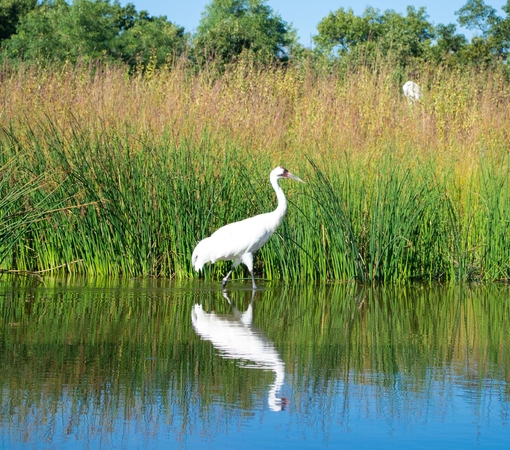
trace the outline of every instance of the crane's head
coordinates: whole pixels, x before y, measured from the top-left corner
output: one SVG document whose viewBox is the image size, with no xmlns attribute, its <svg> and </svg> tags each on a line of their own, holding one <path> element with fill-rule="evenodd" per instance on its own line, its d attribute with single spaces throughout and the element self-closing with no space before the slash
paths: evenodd
<svg viewBox="0 0 510 450">
<path fill-rule="evenodd" d="M 295 175 L 293 174 L 285 168 L 281 166 L 277 166 L 272 172 L 271 171 L 270 178 L 282 179 L 280 178 L 288 178 L 296 180 L 296 181 L 304 183 L 304 181 Z"/>
<path fill-rule="evenodd" d="M 206 263 L 210 261 L 210 253 L 208 243 L 208 237 L 198 243 L 193 252 L 192 257 L 192 263 L 193 267 L 197 272 L 201 270 Z"/>
</svg>

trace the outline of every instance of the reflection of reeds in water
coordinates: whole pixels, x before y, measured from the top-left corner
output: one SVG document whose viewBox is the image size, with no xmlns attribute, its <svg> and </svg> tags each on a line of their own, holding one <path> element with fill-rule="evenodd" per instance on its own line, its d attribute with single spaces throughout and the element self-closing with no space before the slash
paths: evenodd
<svg viewBox="0 0 510 450">
<path fill-rule="evenodd" d="M 369 393 L 382 410 L 391 402 L 403 420 L 406 415 L 427 414 L 425 403 L 431 401 L 430 383 L 453 382 L 469 398 L 477 399 L 477 414 L 483 418 L 487 384 L 498 391 L 497 402 L 509 403 L 510 355 L 508 351 L 510 320 L 507 286 L 425 286 L 360 288 L 354 284 L 304 288 L 298 287 L 276 288 L 258 292 L 252 319 L 277 351 L 272 370 L 250 370 L 219 356 L 213 345 L 197 336 L 190 319 L 195 303 L 232 318 L 232 307 L 215 290 L 204 290 L 202 285 L 182 286 L 178 289 L 170 283 L 157 280 L 134 281 L 122 286 L 102 287 L 101 283 L 70 290 L 59 282 L 36 287 L 1 286 L 0 315 L 4 336 L 1 352 L 0 390 L 2 397 L 0 420 L 6 432 L 17 435 L 28 429 L 35 435 L 45 436 L 54 422 L 68 423 L 70 430 L 81 434 L 95 425 L 98 431 L 126 426 L 126 420 L 144 421 L 148 435 L 156 429 L 183 435 L 203 432 L 214 434 L 254 408 L 253 392 L 267 392 L 277 379 L 277 361 L 285 361 L 286 390 L 297 418 L 308 410 L 328 423 L 339 385 L 345 389 L 345 408 L 354 407 L 350 392 Z M 239 311 L 249 311 L 250 291 L 237 291 L 231 301 Z"/>
<path fill-rule="evenodd" d="M 294 370 L 287 366 L 287 372 L 292 374 L 295 395 L 312 388 L 318 397 L 327 392 L 332 380 L 340 380 L 347 386 L 353 384 L 372 385 L 382 393 L 395 386 L 395 382 L 404 382 L 408 391 L 426 393 L 428 384 L 434 380 L 441 380 L 441 374 L 452 370 L 460 379 L 496 379 L 504 387 L 510 378 L 508 367 L 510 355 L 506 351 L 508 337 L 509 305 L 504 299 L 508 292 L 507 286 L 455 286 L 449 287 L 413 285 L 409 287 L 381 287 L 353 289 L 340 286 L 312 290 L 305 296 L 302 290 L 289 289 L 278 301 L 262 302 L 258 311 L 261 316 L 260 325 L 270 331 L 269 336 L 281 349 L 283 360 L 295 361 Z M 283 324 L 276 329 L 271 328 L 271 323 Z M 508 402 L 510 392 L 503 391 L 503 395 Z M 296 308 L 289 311 L 289 304 Z"/>
</svg>

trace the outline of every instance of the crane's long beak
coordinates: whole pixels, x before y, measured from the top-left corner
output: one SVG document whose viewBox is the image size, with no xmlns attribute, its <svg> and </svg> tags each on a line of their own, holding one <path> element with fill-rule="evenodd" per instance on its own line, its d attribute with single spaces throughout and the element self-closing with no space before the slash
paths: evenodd
<svg viewBox="0 0 510 450">
<path fill-rule="evenodd" d="M 292 173 L 287 171 L 286 177 L 289 178 L 290 178 L 302 183 L 306 183 L 304 181 L 297 176 L 293 174 Z"/>
</svg>

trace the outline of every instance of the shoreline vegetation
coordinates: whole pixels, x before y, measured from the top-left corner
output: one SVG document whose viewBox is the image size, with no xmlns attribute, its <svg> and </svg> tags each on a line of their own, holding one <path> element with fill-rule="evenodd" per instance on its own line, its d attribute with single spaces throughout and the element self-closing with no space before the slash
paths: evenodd
<svg viewBox="0 0 510 450">
<path fill-rule="evenodd" d="M 220 279 L 230 263 L 208 266 L 202 276 L 192 272 L 191 252 L 198 241 L 226 223 L 274 209 L 276 202 L 268 180 L 270 170 L 280 163 L 307 182 L 301 187 L 282 182 L 290 207 L 281 228 L 255 257 L 255 275 L 263 279 L 308 282 L 357 280 L 361 282 L 456 281 L 508 281 L 510 270 L 510 226 L 509 145 L 510 85 L 502 69 L 449 68 L 425 66 L 401 72 L 387 60 L 343 70 L 328 70 L 308 65 L 263 67 L 243 59 L 218 73 L 214 68 L 197 71 L 177 62 L 170 67 L 146 67 L 139 73 L 119 64 L 5 65 L 0 69 L 0 270 L 40 272 L 55 268 L 54 273 L 83 275 Z M 421 102 L 411 106 L 402 95 L 401 85 L 410 78 L 425 91 Z"/>
</svg>

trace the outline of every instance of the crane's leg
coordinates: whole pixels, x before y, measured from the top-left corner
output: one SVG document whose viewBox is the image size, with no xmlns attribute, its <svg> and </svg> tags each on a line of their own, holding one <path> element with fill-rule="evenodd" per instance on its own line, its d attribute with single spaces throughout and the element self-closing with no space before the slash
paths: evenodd
<svg viewBox="0 0 510 450">
<path fill-rule="evenodd" d="M 225 288 L 227 283 L 228 279 L 236 267 L 239 265 L 240 261 L 236 260 L 235 260 L 230 270 L 224 278 L 223 277 L 222 284 L 222 288 Z"/>
<path fill-rule="evenodd" d="M 253 268 L 253 254 L 251 253 L 247 253 L 243 255 L 241 259 L 242 261 L 247 267 L 250 273 L 252 280 L 252 289 L 256 290 L 257 288 L 254 277 Z"/>
<path fill-rule="evenodd" d="M 232 267 L 225 277 L 222 280 L 222 288 L 225 288 L 227 283 L 228 279 L 235 268 L 235 266 L 232 266 Z"/>
<path fill-rule="evenodd" d="M 255 282 L 253 271 L 253 269 L 251 269 L 250 272 L 252 279 L 252 289 L 254 290 L 258 289 L 257 286 Z"/>
</svg>

